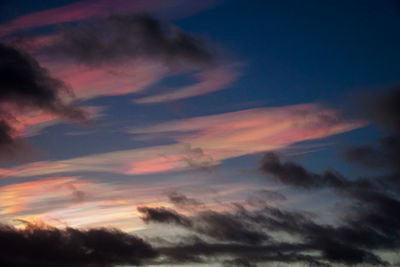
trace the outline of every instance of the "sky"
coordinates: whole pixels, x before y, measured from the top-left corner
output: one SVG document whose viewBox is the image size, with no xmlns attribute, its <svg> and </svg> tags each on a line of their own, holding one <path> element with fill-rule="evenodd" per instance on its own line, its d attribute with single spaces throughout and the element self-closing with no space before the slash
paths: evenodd
<svg viewBox="0 0 400 267">
<path fill-rule="evenodd" d="M 179 0 L 4 0 L 0 1 L 0 230 L 0 266 L 73 266 L 77 267 L 148 266 L 400 266 L 400 220 L 396 215 L 400 213 L 400 50 L 400 4 L 394 0 L 307 1 Z"/>
</svg>

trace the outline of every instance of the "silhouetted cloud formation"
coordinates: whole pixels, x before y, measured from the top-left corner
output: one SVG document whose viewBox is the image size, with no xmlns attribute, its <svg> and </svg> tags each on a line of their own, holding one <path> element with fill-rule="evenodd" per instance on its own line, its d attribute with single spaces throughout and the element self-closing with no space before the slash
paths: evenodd
<svg viewBox="0 0 400 267">
<path fill-rule="evenodd" d="M 61 81 L 51 77 L 48 71 L 44 68 L 31 56 L 20 49 L 6 45 L 0 43 L 0 85 L 1 89 L 0 94 L 0 147 L 14 144 L 14 131 L 10 123 L 11 121 L 16 119 L 13 115 L 13 111 L 25 112 L 37 109 L 69 119 L 74 120 L 85 120 L 85 114 L 79 109 L 66 104 L 62 100 L 60 95 L 64 92 L 69 92 L 67 86 Z"/>
<path fill-rule="evenodd" d="M 272 152 L 268 152 L 263 156 L 261 170 L 267 173 L 271 174 L 281 182 L 285 184 L 305 188 L 335 187 L 341 187 L 345 182 L 342 177 L 339 176 L 339 174 L 333 171 L 328 171 L 322 174 L 316 174 L 311 172 L 307 170 L 303 167 L 295 163 L 291 162 L 282 163 L 279 158 L 278 155 Z"/>
<path fill-rule="evenodd" d="M 206 258 L 228 256 L 233 259 L 241 259 L 236 263 L 245 263 L 254 264 L 260 262 L 305 262 L 315 266 L 329 266 L 328 262 L 333 263 L 353 264 L 366 263 L 374 265 L 388 265 L 369 250 L 374 249 L 381 249 L 399 247 L 398 236 L 391 236 L 386 232 L 379 232 L 384 228 L 374 231 L 370 229 L 376 229 L 372 221 L 378 217 L 368 219 L 360 211 L 359 216 L 364 221 L 361 226 L 359 221 L 352 221 L 348 219 L 342 226 L 323 225 L 316 223 L 309 214 L 292 211 L 286 211 L 268 206 L 253 211 L 237 204 L 235 211 L 227 212 L 218 212 L 210 210 L 196 214 L 190 218 L 180 214 L 180 220 L 162 220 L 157 218 L 145 217 L 146 222 L 167 223 L 175 224 L 202 236 L 206 237 L 208 241 L 198 238 L 185 239 L 181 242 L 170 246 L 161 248 L 160 252 L 175 262 L 193 262 L 202 261 L 202 257 Z M 267 233 L 285 233 L 300 241 L 287 241 L 283 242 L 271 237 Z M 181 220 L 191 220 L 191 223 L 180 224 Z M 176 216 L 179 214 L 175 211 L 170 211 Z M 315 256 L 307 255 L 314 252 Z"/>
<path fill-rule="evenodd" d="M 329 188 L 341 196 L 349 200 L 352 205 L 344 217 L 340 226 L 334 227 L 324 227 L 308 223 L 302 226 L 302 235 L 306 234 L 308 239 L 317 244 L 323 248 L 328 246 L 329 250 L 324 253 L 328 258 L 342 260 L 348 263 L 361 263 L 365 262 L 379 264 L 383 264 L 371 250 L 385 250 L 390 251 L 400 248 L 400 220 L 397 215 L 400 211 L 400 163 L 399 159 L 400 153 L 400 143 L 399 139 L 400 129 L 399 111 L 400 103 L 400 91 L 397 87 L 394 91 L 384 93 L 382 96 L 376 96 L 363 103 L 363 112 L 369 120 L 388 130 L 390 135 L 379 139 L 379 147 L 364 144 L 359 146 L 351 147 L 343 153 L 345 159 L 364 168 L 380 170 L 379 175 L 350 179 L 344 177 L 334 170 L 319 174 L 314 173 L 293 162 L 282 162 L 276 154 L 267 152 L 262 161 L 261 170 L 285 184 L 295 188 L 310 189 L 318 189 Z M 311 227 L 312 231 L 307 230 Z"/>
<path fill-rule="evenodd" d="M 186 228 L 214 239 L 216 240 L 225 241 L 238 242 L 248 244 L 259 244 L 263 241 L 269 238 L 264 232 L 258 230 L 246 221 L 246 218 L 239 213 L 236 214 L 215 212 L 210 210 L 202 212 L 193 217 L 188 217 L 179 213 L 174 210 L 161 207 L 160 208 L 140 207 L 137 210 L 145 215 L 142 219 L 146 222 L 167 223 L 172 223 Z"/>
<path fill-rule="evenodd" d="M 133 235 L 128 234 L 115 229 L 108 229 L 104 228 L 85 230 L 80 230 L 72 228 L 60 229 L 30 225 L 23 229 L 17 229 L 10 226 L 0 225 L 0 247 L 2 252 L 0 256 L 0 266 L 17 267 L 24 266 L 28 267 L 39 266 L 91 266 L 102 267 L 120 265 L 140 265 L 143 260 L 152 259 L 156 257 L 157 253 L 151 246 L 141 239 Z"/>
<path fill-rule="evenodd" d="M 160 248 L 160 252 L 175 263 L 206 262 L 216 261 L 229 266 L 255 266 L 259 263 L 272 262 L 280 262 L 284 263 L 301 262 L 314 266 L 329 266 L 333 264 L 353 265 L 354 264 L 386 266 L 390 264 L 380 257 L 380 252 L 392 252 L 400 249 L 400 170 L 399 158 L 400 152 L 398 109 L 400 99 L 394 91 L 380 97 L 375 97 L 375 102 L 370 102 L 370 120 L 390 131 L 390 135 L 380 139 L 379 146 L 363 145 L 349 148 L 343 155 L 345 159 L 362 167 L 379 170 L 379 174 L 366 175 L 349 179 L 333 169 L 320 173 L 316 173 L 294 162 L 281 160 L 277 154 L 272 152 L 266 153 L 261 161 L 260 170 L 270 178 L 296 189 L 308 192 L 315 190 L 330 190 L 347 203 L 338 222 L 333 224 L 324 224 L 317 222 L 313 215 L 300 211 L 290 211 L 271 206 L 268 197 L 282 202 L 286 198 L 279 193 L 266 191 L 266 198 L 263 202 L 257 197 L 242 204 L 237 203 L 226 211 L 216 211 L 208 208 L 204 205 L 199 209 L 192 209 L 190 215 L 185 215 L 173 209 L 142 207 L 139 211 L 147 210 L 143 219 L 147 222 L 174 224 L 189 231 L 191 235 L 174 244 Z M 168 198 L 179 209 L 184 209 L 186 204 L 194 204 L 197 200 L 191 199 L 180 193 L 174 192 Z M 167 212 L 162 219 L 156 214 L 160 210 Z M 282 238 L 281 234 L 289 236 L 289 240 Z M 384 114 L 375 117 L 371 114 Z"/>
<path fill-rule="evenodd" d="M 143 14 L 137 14 L 133 15 L 112 15 L 106 18 L 80 24 L 76 27 L 65 30 L 61 35 L 59 43 L 55 46 L 54 51 L 64 55 L 75 60 L 79 63 L 89 65 L 98 65 L 119 63 L 127 59 L 145 59 L 152 60 L 172 66 L 177 66 L 184 64 L 209 65 L 212 60 L 212 56 L 205 48 L 201 40 L 181 31 L 177 27 L 172 27 L 168 30 L 156 19 L 149 15 Z"/>
</svg>

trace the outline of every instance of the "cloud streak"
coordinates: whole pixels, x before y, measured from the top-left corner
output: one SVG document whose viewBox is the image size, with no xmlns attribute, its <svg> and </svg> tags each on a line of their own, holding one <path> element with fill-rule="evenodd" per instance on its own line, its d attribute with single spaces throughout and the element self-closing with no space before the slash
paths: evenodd
<svg viewBox="0 0 400 267">
<path fill-rule="evenodd" d="M 4 170 L 6 176 L 26 177 L 36 175 L 48 175 L 60 173 L 89 172 L 106 172 L 133 175 L 158 173 L 196 169 L 206 166 L 216 166 L 224 160 L 244 155 L 284 148 L 298 142 L 316 139 L 351 130 L 363 125 L 359 123 L 341 120 L 335 112 L 313 105 L 309 104 L 274 108 L 260 108 L 228 113 L 180 120 L 132 130 L 130 132 L 138 137 L 142 135 L 161 134 L 174 140 L 175 144 L 112 152 L 56 161 L 40 162 L 27 164 Z"/>
</svg>

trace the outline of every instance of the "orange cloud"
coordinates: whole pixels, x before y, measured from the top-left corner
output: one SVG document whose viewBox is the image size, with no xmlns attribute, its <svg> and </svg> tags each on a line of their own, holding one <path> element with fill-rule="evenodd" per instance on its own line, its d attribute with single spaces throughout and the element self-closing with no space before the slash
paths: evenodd
<svg viewBox="0 0 400 267">
<path fill-rule="evenodd" d="M 19 183 L 0 187 L 0 214 L 5 215 L 20 212 L 34 208 L 35 209 L 39 208 L 40 202 L 44 202 L 56 198 L 69 198 L 71 194 L 71 190 L 69 186 L 74 183 L 75 187 L 83 186 L 82 182 L 78 182 L 75 177 L 55 177 L 35 181 Z"/>
</svg>

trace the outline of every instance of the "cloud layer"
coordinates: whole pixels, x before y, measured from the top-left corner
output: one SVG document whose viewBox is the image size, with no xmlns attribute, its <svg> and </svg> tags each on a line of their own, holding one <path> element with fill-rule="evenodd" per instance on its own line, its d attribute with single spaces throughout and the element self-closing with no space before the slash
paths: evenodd
<svg viewBox="0 0 400 267">
<path fill-rule="evenodd" d="M 138 237 L 125 233 L 115 229 L 108 229 L 104 228 L 85 230 L 80 230 L 72 228 L 60 229 L 32 224 L 28 224 L 24 229 L 17 229 L 13 227 L 2 225 L 0 227 L 0 246 L 3 252 L 0 257 L 0 265 L 14 267 L 21 266 L 94 266 L 102 267 L 113 266 L 120 264 L 140 265 L 142 260 L 151 259 L 155 257 L 157 253 L 151 246 Z"/>
</svg>

